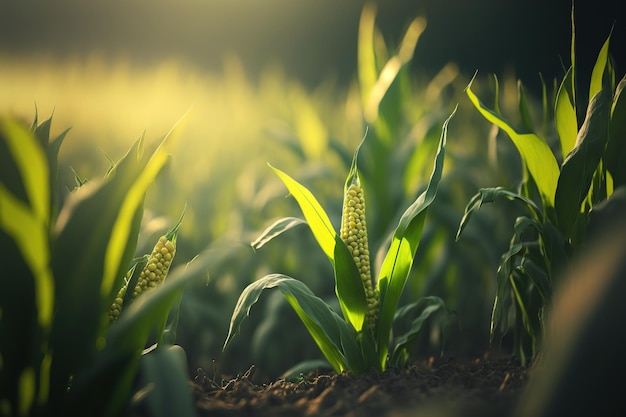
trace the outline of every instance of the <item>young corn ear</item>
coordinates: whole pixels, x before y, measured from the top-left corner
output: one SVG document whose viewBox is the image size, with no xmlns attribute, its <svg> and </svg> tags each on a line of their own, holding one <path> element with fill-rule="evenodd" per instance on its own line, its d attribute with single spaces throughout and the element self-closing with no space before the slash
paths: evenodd
<svg viewBox="0 0 626 417">
<path fill-rule="evenodd" d="M 175 236 L 172 241 L 167 235 L 163 235 L 159 239 L 152 251 L 147 263 L 140 273 L 137 283 L 134 288 L 131 297 L 132 301 L 143 292 L 148 289 L 156 287 L 159 284 L 166 278 L 168 272 L 176 251 L 175 244 Z"/>
<path fill-rule="evenodd" d="M 364 286 L 367 304 L 366 319 L 370 329 L 374 331 L 378 316 L 379 302 L 379 296 L 378 291 L 374 285 L 371 274 L 370 259 L 368 244 L 367 228 L 365 214 L 365 201 L 363 191 L 358 183 L 353 182 L 347 189 L 344 198 L 340 236 L 342 240 L 348 247 L 352 254 Z"/>
<path fill-rule="evenodd" d="M 147 289 L 154 288 L 159 284 L 165 280 L 176 252 L 176 243 L 178 230 L 182 222 L 185 211 L 184 209 L 175 226 L 164 235 L 160 237 L 153 250 L 148 258 L 147 262 L 140 273 L 131 295 L 130 299 L 133 300 Z"/>
<path fill-rule="evenodd" d="M 128 280 L 129 276 L 127 274 L 127 278 L 124 284 L 120 289 L 116 297 L 109 310 L 109 323 L 115 322 L 121 313 L 123 306 L 124 302 L 124 298 L 126 294 L 128 286 Z M 130 274 L 132 270 L 128 272 Z"/>
</svg>

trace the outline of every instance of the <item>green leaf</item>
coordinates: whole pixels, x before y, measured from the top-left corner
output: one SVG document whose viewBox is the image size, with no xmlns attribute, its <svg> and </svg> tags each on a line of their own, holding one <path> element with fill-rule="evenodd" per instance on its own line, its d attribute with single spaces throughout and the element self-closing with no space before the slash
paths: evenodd
<svg viewBox="0 0 626 417">
<path fill-rule="evenodd" d="M 593 68 L 592 73 L 589 90 L 589 102 L 591 102 L 594 96 L 602 90 L 605 81 L 604 79 L 610 74 L 607 70 L 609 63 L 608 59 L 609 55 L 609 47 L 611 34 L 609 35 L 603 45 L 599 53 Z"/>
<path fill-rule="evenodd" d="M 579 131 L 575 147 L 568 155 L 563 163 L 555 198 L 555 209 L 558 221 L 558 227 L 567 238 L 571 238 L 581 209 L 581 205 L 587 196 L 594 173 L 598 167 L 608 138 L 608 126 L 611 102 L 611 92 L 603 88 L 590 102 L 585 120 Z"/>
<path fill-rule="evenodd" d="M 104 416 L 115 416 L 129 400 L 139 364 L 141 354 L 151 334 L 160 326 L 172 307 L 178 300 L 185 289 L 191 285 L 205 280 L 207 272 L 216 269 L 225 262 L 240 254 L 244 246 L 220 243 L 202 253 L 187 265 L 177 267 L 170 271 L 166 280 L 158 287 L 137 298 L 110 328 L 107 334 L 105 347 L 96 354 L 91 364 L 82 368 L 75 378 L 71 395 L 75 403 L 102 407 Z"/>
<path fill-rule="evenodd" d="M 257 250 L 276 237 L 298 225 L 302 224 L 306 224 L 306 222 L 300 218 L 290 217 L 286 217 L 277 220 L 265 229 L 251 244 L 253 249 Z"/>
<path fill-rule="evenodd" d="M 39 325 L 46 331 L 50 330 L 53 318 L 54 298 L 54 278 L 49 265 L 50 257 L 49 237 L 50 211 L 48 163 L 44 151 L 28 130 L 12 120 L 0 121 L 0 131 L 3 147 L 7 148 L 9 155 L 17 167 L 19 178 L 0 176 L 0 227 L 14 242 L 32 273 L 34 280 L 36 302 Z M 21 180 L 28 201 L 21 200 L 6 187 L 12 182 Z"/>
<path fill-rule="evenodd" d="M 339 236 L 336 236 L 335 253 L 334 252 L 335 289 L 340 306 L 344 317 L 353 327 L 359 333 L 362 329 L 364 324 L 367 308 L 365 291 L 364 286 L 352 255 L 345 243 L 341 240 Z"/>
<path fill-rule="evenodd" d="M 251 308 L 258 300 L 264 289 L 278 288 L 285 297 L 301 320 L 332 367 L 338 372 L 356 368 L 348 361 L 353 361 L 357 358 L 344 356 L 344 343 L 355 343 L 357 337 L 355 331 L 323 301 L 312 293 L 306 285 L 299 281 L 287 276 L 279 274 L 271 274 L 260 279 L 247 286 L 240 296 L 233 313 L 227 338 L 224 344 L 224 349 L 239 330 L 241 323 L 249 314 Z"/>
<path fill-rule="evenodd" d="M 336 233 L 332 225 L 328 216 L 312 193 L 305 187 L 282 171 L 269 165 L 283 182 L 291 194 L 297 201 L 310 228 L 319 245 L 328 258 L 334 263 L 335 241 Z"/>
<path fill-rule="evenodd" d="M 363 108 L 366 107 L 369 96 L 378 76 L 374 43 L 375 23 L 376 9 L 374 3 L 368 3 L 362 10 L 359 23 L 358 38 L 358 75 Z"/>
<path fill-rule="evenodd" d="M 430 205 L 434 200 L 442 174 L 444 162 L 446 141 L 448 124 L 456 111 L 456 107 L 443 124 L 442 131 L 435 159 L 434 166 L 427 188 L 403 214 L 394 233 L 391 244 L 384 258 L 379 275 L 378 285 L 380 293 L 380 313 L 377 332 L 377 341 L 380 364 L 384 370 L 388 349 L 389 335 L 399 299 L 408 278 L 413 262 L 413 258 L 419 244 L 427 210 Z"/>
<path fill-rule="evenodd" d="M 0 118 L 0 244 L 3 254 L 5 273 L 0 280 L 0 402 L 17 412 L 18 408 L 26 416 L 34 404 L 47 402 L 49 390 L 49 349 L 45 341 L 52 326 L 54 305 L 54 279 L 50 266 L 49 228 L 48 167 L 44 151 L 30 131 L 14 120 Z"/>
<path fill-rule="evenodd" d="M 409 349 L 410 346 L 415 340 L 421 331 L 424 324 L 433 314 L 442 311 L 447 311 L 443 300 L 438 297 L 431 296 L 422 298 L 417 301 L 404 306 L 397 311 L 394 318 L 394 338 L 392 342 L 393 347 L 390 362 L 397 366 L 401 365 L 402 352 Z"/>
<path fill-rule="evenodd" d="M 497 187 L 493 188 L 482 188 L 469 202 L 466 207 L 464 215 L 462 218 L 457 232 L 456 239 L 458 241 L 474 211 L 478 210 L 486 203 L 493 203 L 499 198 L 506 198 L 510 200 L 517 200 L 527 205 L 534 217 L 538 219 L 542 217 L 541 211 L 533 201 L 519 194 L 510 191 L 502 187 Z"/>
<path fill-rule="evenodd" d="M 518 106 L 524 128 L 529 131 L 532 131 L 533 127 L 533 123 L 530 111 L 529 106 L 526 89 L 518 79 Z"/>
<path fill-rule="evenodd" d="M 143 142 L 141 137 L 128 152 L 113 168 L 104 181 L 92 181 L 77 189 L 67 200 L 58 217 L 53 243 L 52 264 L 57 286 L 56 294 L 58 306 L 55 316 L 51 343 L 54 353 L 52 367 L 53 389 L 58 390 L 54 396 L 59 398 L 71 374 L 89 363 L 108 326 L 106 314 L 121 284 L 134 253 L 143 211 L 143 201 L 146 190 L 153 182 L 168 158 L 165 146 L 168 134 L 151 155 L 143 156 L 141 150 Z"/>
<path fill-rule="evenodd" d="M 623 93 L 626 86 L 626 74 L 619 83 L 617 87 L 614 95 L 609 128 L 609 137 L 604 156 L 604 161 L 607 169 L 612 176 L 614 184 L 614 188 L 618 188 L 621 185 L 626 185 L 626 94 Z"/>
<path fill-rule="evenodd" d="M 559 88 L 556 99 L 555 110 L 555 121 L 557 133 L 558 133 L 562 152 L 561 157 L 563 158 L 574 148 L 578 131 L 578 125 L 573 94 L 571 90 L 573 73 L 571 67 L 563 79 Z"/>
<path fill-rule="evenodd" d="M 503 118 L 500 115 L 486 107 L 478 98 L 471 89 L 471 81 L 466 90 L 468 97 L 477 110 L 482 114 L 485 119 L 494 124 L 507 133 L 519 152 L 523 162 L 536 184 L 544 202 L 553 208 L 554 204 L 555 193 L 559 176 L 559 168 L 555 158 L 546 142 L 533 133 L 522 133 L 517 131 Z"/>
<path fill-rule="evenodd" d="M 184 417 L 197 417 L 196 408 L 189 385 L 189 379 L 186 355 L 182 347 L 175 345 L 165 347 L 160 346 L 142 355 L 140 361 L 138 384 L 145 394 L 142 399 L 143 407 L 150 416 L 159 417 L 179 416 Z"/>
</svg>

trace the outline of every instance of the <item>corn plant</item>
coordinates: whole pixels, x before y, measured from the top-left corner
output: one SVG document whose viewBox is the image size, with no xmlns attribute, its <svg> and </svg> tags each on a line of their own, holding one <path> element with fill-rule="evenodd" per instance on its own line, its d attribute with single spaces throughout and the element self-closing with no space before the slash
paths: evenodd
<svg viewBox="0 0 626 417">
<path fill-rule="evenodd" d="M 268 228 L 252 245 L 258 249 L 275 237 L 298 224 L 307 223 L 320 247 L 333 266 L 335 278 L 335 291 L 341 312 L 341 316 L 300 281 L 282 274 L 267 275 L 246 287 L 235 306 L 224 348 L 228 345 L 264 289 L 278 288 L 301 320 L 331 366 L 336 372 L 351 371 L 357 376 L 372 369 L 385 370 L 389 365 L 398 366 L 406 364 L 408 360 L 407 352 L 426 320 L 437 312 L 445 311 L 444 301 L 436 297 L 427 297 L 398 309 L 398 303 L 403 289 L 408 279 L 428 208 L 435 198 L 443 167 L 448 123 L 454 113 L 444 122 L 433 169 L 427 188 L 404 213 L 396 229 L 391 243 L 376 279 L 372 280 L 365 211 L 365 191 L 361 186 L 357 162 L 360 144 L 355 152 L 344 187 L 343 212 L 340 233 L 336 232 L 327 214 L 311 192 L 283 171 L 272 168 L 299 204 L 305 219 L 291 218 L 280 219 Z M 412 324 L 404 334 L 392 334 L 392 327 L 395 320 L 408 321 Z"/>
<path fill-rule="evenodd" d="M 36 116 L 31 128 L 11 118 L 0 118 L 0 241 L 4 253 L 5 271 L 0 278 L 0 414 L 10 416 L 67 415 L 93 415 L 114 416 L 130 408 L 133 391 L 153 386 L 141 406 L 156 411 L 156 415 L 172 415 L 174 406 L 177 415 L 194 416 L 190 393 L 186 389 L 187 377 L 181 347 L 168 342 L 155 344 L 143 351 L 156 331 L 158 342 L 162 340 L 168 314 L 185 287 L 201 276 L 201 271 L 219 257 L 202 257 L 187 269 L 175 268 L 167 281 L 137 298 L 124 312 L 115 323 L 110 324 L 109 314 L 131 265 L 141 224 L 144 198 L 147 190 L 168 159 L 167 146 L 171 135 L 167 135 L 153 152 L 144 152 L 144 137 L 136 141 L 124 157 L 113 164 L 103 179 L 81 180 L 62 203 L 57 195 L 57 155 L 66 132 L 50 140 L 51 118 L 38 125 Z M 171 256 L 174 247 L 166 241 L 163 259 Z M 175 241 L 177 224 L 167 238 Z M 167 407 L 161 407 L 165 394 L 169 394 Z"/>
<path fill-rule="evenodd" d="M 626 77 L 616 84 L 615 69 L 609 55 L 610 34 L 598 54 L 588 87 L 588 101 L 584 98 L 576 76 L 574 36 L 572 36 L 572 65 L 566 72 L 554 97 L 553 109 L 556 143 L 552 144 L 547 136 L 542 137 L 533 131 L 533 121 L 525 92 L 520 82 L 519 108 L 524 127 L 516 128 L 506 120 L 497 108 L 491 109 L 482 103 L 469 85 L 466 90 L 469 99 L 482 116 L 505 132 L 518 150 L 523 166 L 523 182 L 514 190 L 503 187 L 481 189 L 469 202 L 458 230 L 457 239 L 460 237 L 472 214 L 484 204 L 504 198 L 519 203 L 527 214 L 516 219 L 509 249 L 502 255 L 497 274 L 497 292 L 493 306 L 491 321 L 491 341 L 496 334 L 512 333 L 514 353 L 524 362 L 538 353 L 544 330 L 544 313 L 551 300 L 552 289 L 556 278 L 568 270 L 572 259 L 584 244 L 595 207 L 612 196 L 615 190 L 626 185 L 626 99 L 622 95 L 626 82 Z M 549 111 L 544 87 L 544 113 Z M 579 119 L 578 114 L 585 114 L 584 120 Z"/>
</svg>

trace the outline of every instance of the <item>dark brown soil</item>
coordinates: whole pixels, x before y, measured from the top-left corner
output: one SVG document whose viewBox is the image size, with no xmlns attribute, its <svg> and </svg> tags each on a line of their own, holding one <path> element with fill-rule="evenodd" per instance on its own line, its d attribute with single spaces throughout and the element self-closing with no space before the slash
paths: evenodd
<svg viewBox="0 0 626 417">
<path fill-rule="evenodd" d="M 407 369 L 386 371 L 382 373 L 373 371 L 360 377 L 355 377 L 349 373 L 309 375 L 296 382 L 281 380 L 266 384 L 255 384 L 253 369 L 232 379 L 221 379 L 219 383 L 200 372 L 192 384 L 195 395 L 199 416 L 343 416 L 347 417 L 426 416 L 506 416 L 510 414 L 527 380 L 528 369 L 507 358 L 491 359 L 486 357 L 472 360 L 460 360 L 448 359 L 437 361 L 432 360 L 416 363 Z"/>
</svg>

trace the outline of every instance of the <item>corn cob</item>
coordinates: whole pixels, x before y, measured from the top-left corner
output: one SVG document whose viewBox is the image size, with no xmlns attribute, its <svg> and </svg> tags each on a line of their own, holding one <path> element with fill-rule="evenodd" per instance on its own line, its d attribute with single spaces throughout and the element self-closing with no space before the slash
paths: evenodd
<svg viewBox="0 0 626 417">
<path fill-rule="evenodd" d="M 160 237 L 153 249 L 147 263 L 140 273 L 138 280 L 134 288 L 130 299 L 133 300 L 143 292 L 148 289 L 156 287 L 159 284 L 166 278 L 168 272 L 176 251 L 175 244 L 176 238 L 174 234 L 169 233 Z"/>
<path fill-rule="evenodd" d="M 120 289 L 113 303 L 110 308 L 109 313 L 109 323 L 115 322 L 121 313 L 123 307 L 123 303 L 126 292 L 128 286 L 128 282 L 125 283 Z"/>
<path fill-rule="evenodd" d="M 359 271 L 364 287 L 367 305 L 366 318 L 371 330 L 374 331 L 378 315 L 379 294 L 372 281 L 371 272 L 365 211 L 365 203 L 363 191 L 357 183 L 352 183 L 345 192 L 340 236 L 343 242 L 347 245 L 353 256 L 353 259 Z"/>
<path fill-rule="evenodd" d="M 136 264 L 131 268 L 129 269 L 124 279 L 124 283 L 118 292 L 114 301 L 111 306 L 109 310 L 109 323 L 111 324 L 116 321 L 121 313 L 126 295 L 128 286 L 131 279 L 135 271 L 137 264 Z"/>
</svg>

